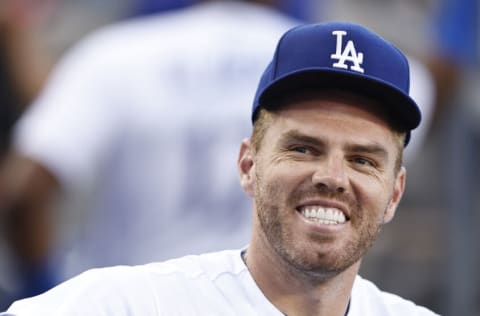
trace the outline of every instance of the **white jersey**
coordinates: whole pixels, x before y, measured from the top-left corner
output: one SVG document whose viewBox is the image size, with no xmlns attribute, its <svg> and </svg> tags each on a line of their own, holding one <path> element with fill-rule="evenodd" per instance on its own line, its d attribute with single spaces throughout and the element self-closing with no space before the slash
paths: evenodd
<svg viewBox="0 0 480 316">
<path fill-rule="evenodd" d="M 258 287 L 241 258 L 241 250 L 229 250 L 196 256 L 189 256 L 164 262 L 138 266 L 121 266 L 90 270 L 41 295 L 14 303 L 8 311 L 11 315 L 24 316 L 96 315 L 113 316 L 197 315 L 222 316 L 236 315 L 283 316 L 283 314 L 266 298 Z M 374 284 L 357 276 L 352 290 L 348 316 L 432 316 L 436 314 L 409 301 L 392 294 L 380 291 Z"/>
<path fill-rule="evenodd" d="M 241 140 L 251 134 L 250 116 L 252 100 L 261 74 L 271 58 L 276 44 L 282 33 L 293 26 L 296 22 L 266 7 L 243 3 L 223 2 L 205 4 L 182 10 L 127 22 L 98 32 L 84 40 L 61 61 L 41 95 L 25 114 L 16 129 L 15 146 L 20 152 L 44 165 L 59 179 L 67 198 L 63 204 L 71 208 L 61 212 L 70 225 L 64 230 L 76 232 L 62 237 L 64 241 L 58 257 L 65 258 L 63 277 L 69 277 L 89 268 L 122 264 L 132 265 L 245 245 L 250 235 L 251 203 L 240 187 L 236 167 L 236 160 Z"/>
</svg>

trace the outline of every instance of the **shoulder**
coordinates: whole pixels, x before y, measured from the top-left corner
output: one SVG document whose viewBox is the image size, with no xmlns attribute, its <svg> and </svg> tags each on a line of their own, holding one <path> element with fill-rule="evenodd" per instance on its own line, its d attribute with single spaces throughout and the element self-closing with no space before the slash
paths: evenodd
<svg viewBox="0 0 480 316">
<path fill-rule="evenodd" d="M 235 277 L 247 271 L 240 256 L 240 250 L 224 250 L 224 251 L 208 253 L 199 255 L 191 255 L 165 261 L 135 266 L 120 266 L 90 270 L 69 281 L 76 284 L 71 286 L 73 288 L 87 291 L 112 291 L 126 293 L 134 291 L 138 291 L 144 293 L 141 295 L 164 296 L 174 296 L 178 291 L 182 292 L 188 287 L 193 289 L 200 288 L 200 289 L 208 284 L 213 284 L 220 278 L 225 275 L 230 275 Z"/>
<path fill-rule="evenodd" d="M 197 308 L 208 310 L 207 300 L 218 305 L 224 303 L 218 295 L 216 283 L 224 275 L 236 277 L 247 269 L 240 264 L 240 250 L 233 250 L 195 256 L 189 256 L 158 263 L 154 263 L 138 266 L 120 266 L 89 270 L 63 283 L 49 291 L 41 295 L 14 303 L 8 311 L 14 314 L 25 315 L 36 315 L 44 313 L 51 315 L 83 315 L 87 314 L 124 315 L 127 310 L 129 315 L 155 315 L 160 305 L 162 311 L 169 312 L 178 311 L 180 307 L 186 314 L 194 313 Z M 189 304 L 184 304 L 185 297 L 189 297 Z"/>
<path fill-rule="evenodd" d="M 105 286 L 120 289 L 123 287 L 130 288 L 134 287 L 164 289 L 170 291 L 178 284 L 185 282 L 193 282 L 202 279 L 206 281 L 214 281 L 225 274 L 238 275 L 247 270 L 240 257 L 240 250 L 226 250 L 222 251 L 197 255 L 190 255 L 161 262 L 156 262 L 143 265 L 133 266 L 120 266 L 90 270 L 78 276 L 76 282 L 79 285 L 86 288 L 94 289 L 98 286 Z"/>
<path fill-rule="evenodd" d="M 351 310 L 352 316 L 369 314 L 367 315 L 390 316 L 401 316 L 405 315 L 414 316 L 438 316 L 438 315 L 424 307 L 417 305 L 413 302 L 405 299 L 397 295 L 382 291 L 375 285 L 369 281 L 357 276 L 352 292 Z"/>
<path fill-rule="evenodd" d="M 176 279 L 181 279 L 190 280 L 204 278 L 213 281 L 225 274 L 238 275 L 247 270 L 241 259 L 240 254 L 241 250 L 226 250 L 222 251 L 197 255 L 191 255 L 162 262 L 149 264 L 137 267 L 152 277 L 161 278 L 168 278 L 173 276 Z"/>
</svg>

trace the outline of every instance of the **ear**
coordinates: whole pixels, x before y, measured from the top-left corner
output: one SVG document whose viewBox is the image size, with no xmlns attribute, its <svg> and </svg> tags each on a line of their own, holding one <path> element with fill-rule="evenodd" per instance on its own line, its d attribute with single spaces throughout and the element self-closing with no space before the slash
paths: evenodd
<svg viewBox="0 0 480 316">
<path fill-rule="evenodd" d="M 397 208 L 403 195 L 405 189 L 406 173 L 406 169 L 402 166 L 397 175 L 395 181 L 393 194 L 390 202 L 385 213 L 384 220 L 383 222 L 386 223 L 390 222 L 393 218 L 395 214 Z"/>
<path fill-rule="evenodd" d="M 240 178 L 240 183 L 243 189 L 249 197 L 254 197 L 254 158 L 254 151 L 251 143 L 249 139 L 244 139 L 241 144 L 237 164 L 238 170 Z"/>
</svg>

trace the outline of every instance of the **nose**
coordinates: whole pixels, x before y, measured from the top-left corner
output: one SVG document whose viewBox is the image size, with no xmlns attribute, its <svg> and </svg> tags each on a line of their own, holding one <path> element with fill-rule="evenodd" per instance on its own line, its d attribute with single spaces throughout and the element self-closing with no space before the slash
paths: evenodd
<svg viewBox="0 0 480 316">
<path fill-rule="evenodd" d="M 318 163 L 317 168 L 314 173 L 312 177 L 312 181 L 315 186 L 324 192 L 335 193 L 341 193 L 345 192 L 347 187 L 348 179 L 345 168 L 344 160 L 338 156 L 333 156 L 324 159 Z"/>
</svg>

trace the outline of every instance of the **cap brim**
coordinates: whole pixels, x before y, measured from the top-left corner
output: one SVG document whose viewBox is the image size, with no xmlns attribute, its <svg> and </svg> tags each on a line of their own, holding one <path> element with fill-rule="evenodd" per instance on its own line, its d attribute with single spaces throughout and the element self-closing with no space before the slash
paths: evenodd
<svg viewBox="0 0 480 316">
<path fill-rule="evenodd" d="M 343 90 L 369 97 L 380 102 L 386 106 L 385 110 L 391 114 L 392 119 L 408 132 L 417 127 L 421 120 L 421 113 L 415 101 L 403 92 L 390 84 L 364 74 L 358 74 L 346 71 L 327 69 L 320 69 L 306 70 L 304 69 L 284 75 L 271 83 L 260 95 L 258 101 L 259 105 L 265 106 L 267 105 L 272 106 L 269 102 L 286 94 L 305 89 L 310 89 L 319 91 L 332 89 Z"/>
</svg>

